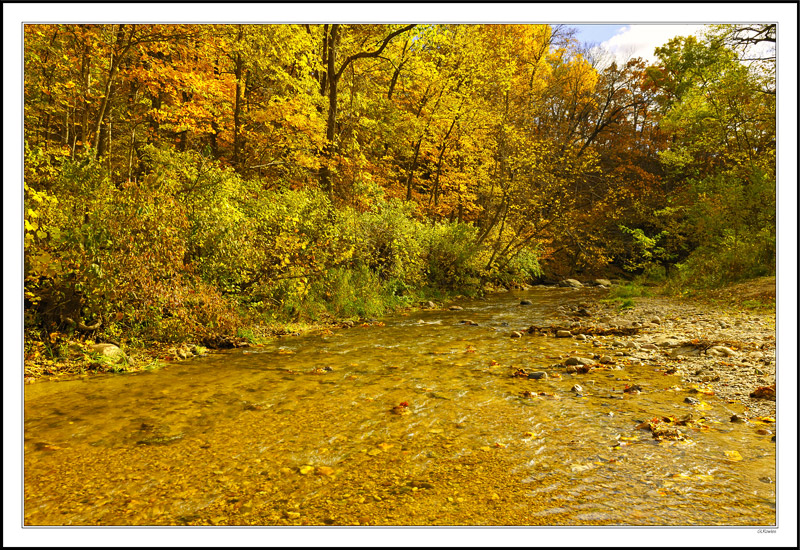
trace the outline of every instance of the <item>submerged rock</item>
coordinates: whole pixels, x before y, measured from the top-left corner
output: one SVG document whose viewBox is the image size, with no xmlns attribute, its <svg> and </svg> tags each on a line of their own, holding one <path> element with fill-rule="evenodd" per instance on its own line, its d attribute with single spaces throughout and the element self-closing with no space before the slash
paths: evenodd
<svg viewBox="0 0 800 550">
<path fill-rule="evenodd" d="M 571 365 L 591 365 L 596 362 L 592 359 L 585 358 L 579 357 L 569 357 L 564 361 L 564 365 L 570 366 Z"/>
</svg>

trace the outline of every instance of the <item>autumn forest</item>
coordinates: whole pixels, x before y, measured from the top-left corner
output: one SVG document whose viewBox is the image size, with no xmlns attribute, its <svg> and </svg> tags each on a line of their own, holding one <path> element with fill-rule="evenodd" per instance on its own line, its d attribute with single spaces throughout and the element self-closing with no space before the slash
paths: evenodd
<svg viewBox="0 0 800 550">
<path fill-rule="evenodd" d="M 568 25 L 261 25 L 49 24 L 24 27 L 25 340 L 55 346 L 61 335 L 92 334 L 133 346 L 149 342 L 197 342 L 213 348 L 256 337 L 262 327 L 375 317 L 426 300 L 580 276 L 646 277 L 679 289 L 713 287 L 775 273 L 776 140 L 775 25 L 709 25 L 702 36 L 676 37 L 656 50 L 656 64 L 636 58 L 623 62 L 580 43 Z"/>
</svg>

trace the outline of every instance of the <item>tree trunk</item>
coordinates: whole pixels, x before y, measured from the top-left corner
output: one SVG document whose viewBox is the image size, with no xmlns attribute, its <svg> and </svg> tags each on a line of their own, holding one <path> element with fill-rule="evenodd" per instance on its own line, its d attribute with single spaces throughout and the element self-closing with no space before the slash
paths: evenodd
<svg viewBox="0 0 800 550">
<path fill-rule="evenodd" d="M 423 138 L 421 137 L 417 142 L 414 149 L 414 156 L 411 163 L 408 176 L 406 185 L 407 187 L 406 200 L 410 202 L 411 198 L 412 186 L 414 173 L 417 166 L 419 154 L 420 149 Z"/>
<path fill-rule="evenodd" d="M 323 189 L 330 198 L 332 198 L 332 186 L 330 164 L 333 152 L 337 110 L 338 80 L 335 69 L 336 57 L 336 49 L 335 44 L 338 37 L 339 27 L 338 23 L 331 26 L 327 41 L 327 58 L 326 63 L 327 67 L 328 107 L 328 113 L 326 129 L 326 143 L 323 153 L 323 157 L 320 172 L 320 180 Z"/>
<path fill-rule="evenodd" d="M 104 97 L 98 115 L 94 130 L 94 148 L 98 159 L 102 156 L 101 145 L 103 132 L 101 132 L 108 113 L 112 92 L 113 82 L 121 60 L 130 48 L 132 44 L 132 34 L 128 35 L 128 43 L 118 55 L 113 55 L 117 45 L 124 41 L 125 25 L 119 25 L 116 36 L 116 45 L 112 45 L 112 51 L 106 83 L 104 87 Z"/>
<path fill-rule="evenodd" d="M 243 59 L 241 53 L 237 52 L 234 60 L 235 66 L 234 71 L 236 83 L 235 88 L 234 116 L 233 155 L 233 164 L 237 169 L 239 168 L 241 148 L 241 116 L 243 89 L 242 81 L 243 71 Z M 237 39 L 237 43 L 241 43 L 243 36 L 243 26 L 239 25 Z"/>
</svg>

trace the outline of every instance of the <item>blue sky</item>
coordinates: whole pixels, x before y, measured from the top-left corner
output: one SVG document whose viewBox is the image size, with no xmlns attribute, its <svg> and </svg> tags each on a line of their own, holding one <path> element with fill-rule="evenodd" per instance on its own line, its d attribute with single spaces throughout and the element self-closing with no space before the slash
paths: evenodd
<svg viewBox="0 0 800 550">
<path fill-rule="evenodd" d="M 605 24 L 589 25 L 567 25 L 578 30 L 577 38 L 583 43 L 592 43 L 614 54 L 616 61 L 621 64 L 634 57 L 640 57 L 649 62 L 655 62 L 654 49 L 665 44 L 672 37 L 694 35 L 703 30 L 704 25 L 692 24 L 619 24 L 613 25 Z"/>
<path fill-rule="evenodd" d="M 579 31 L 578 37 L 582 42 L 589 43 L 595 43 L 599 44 L 613 37 L 625 25 L 617 24 L 612 25 L 602 24 L 590 25 L 570 25 Z"/>
</svg>

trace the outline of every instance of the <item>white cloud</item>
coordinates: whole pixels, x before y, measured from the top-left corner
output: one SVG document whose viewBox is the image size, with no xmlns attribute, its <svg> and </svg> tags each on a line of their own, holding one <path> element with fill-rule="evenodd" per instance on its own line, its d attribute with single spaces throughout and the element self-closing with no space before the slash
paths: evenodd
<svg viewBox="0 0 800 550">
<path fill-rule="evenodd" d="M 664 45 L 673 37 L 694 35 L 704 28 L 704 25 L 688 24 L 668 25 L 652 24 L 626 25 L 614 36 L 601 44 L 600 48 L 611 53 L 619 65 L 634 57 L 640 57 L 649 63 L 653 63 L 657 60 L 654 52 L 655 48 Z"/>
</svg>

